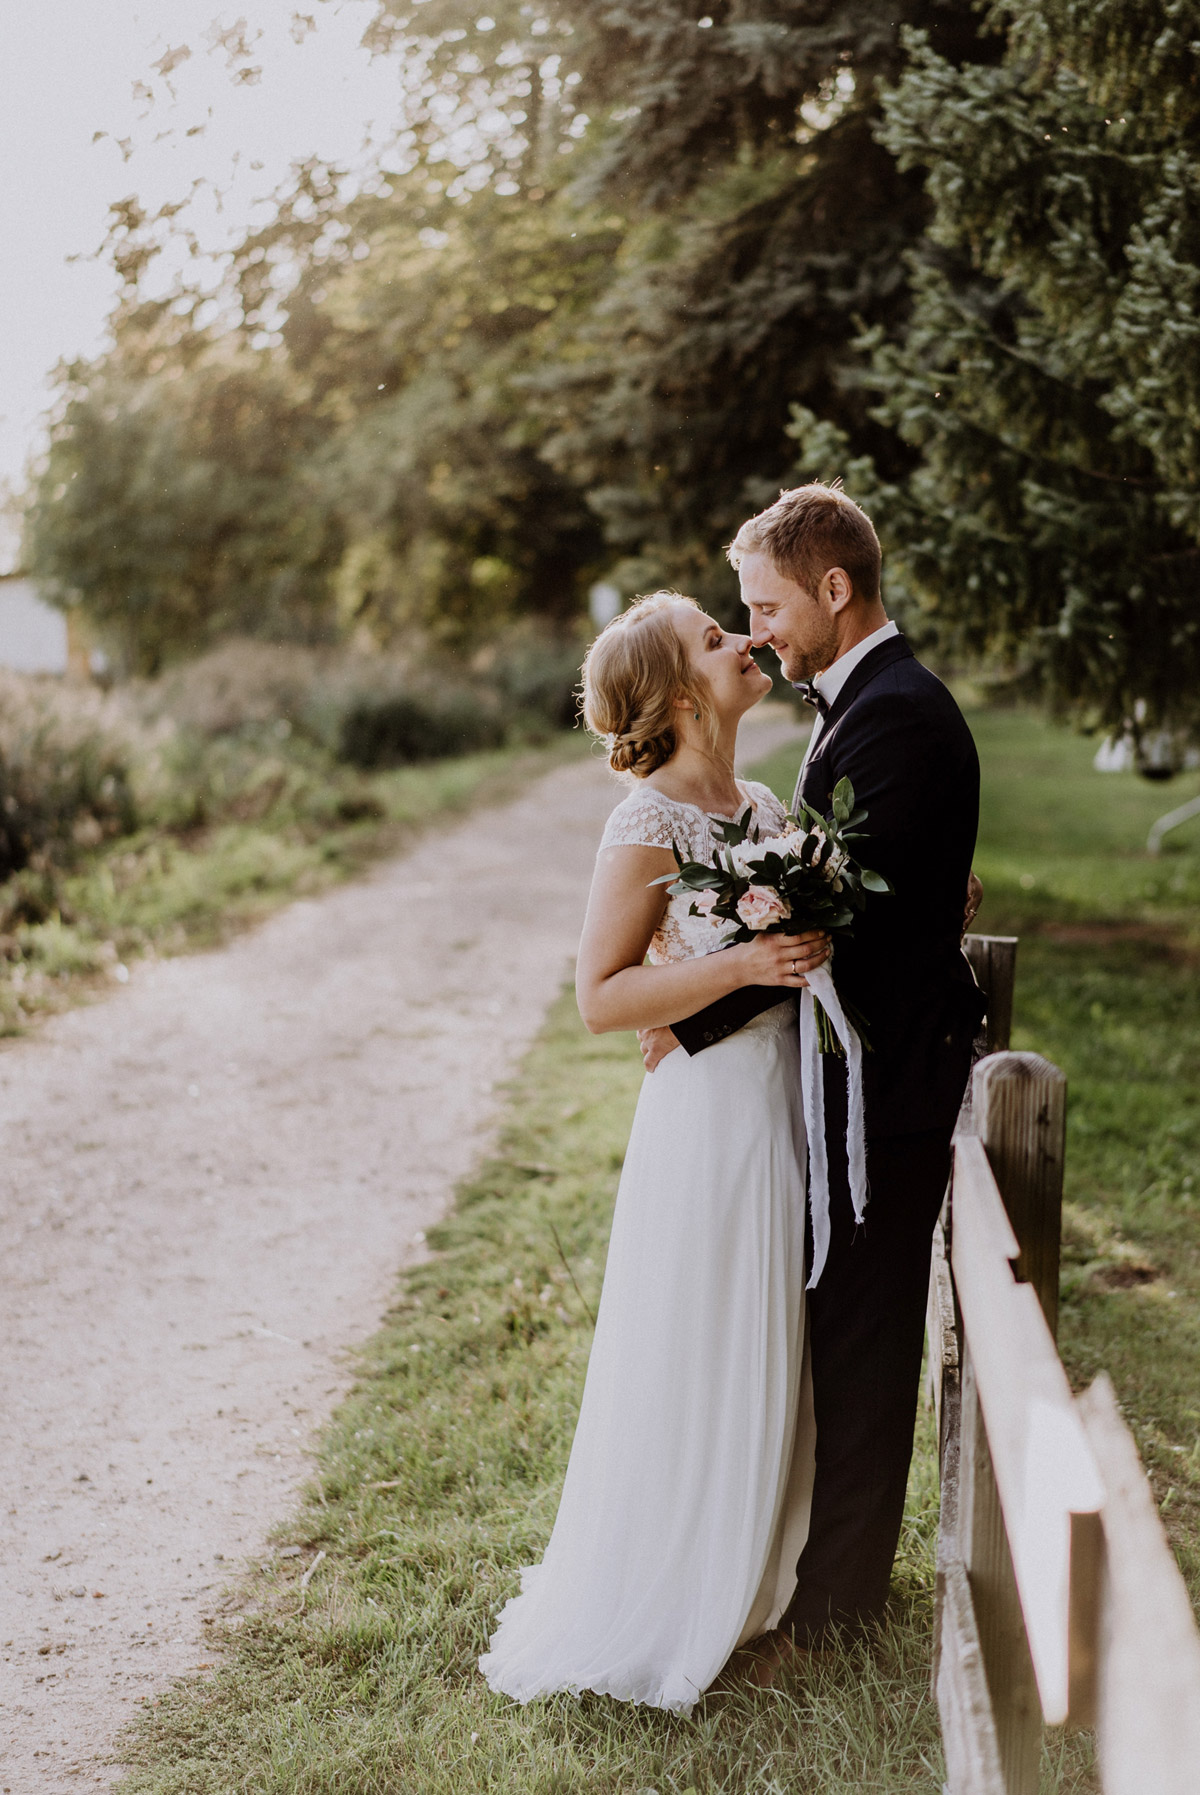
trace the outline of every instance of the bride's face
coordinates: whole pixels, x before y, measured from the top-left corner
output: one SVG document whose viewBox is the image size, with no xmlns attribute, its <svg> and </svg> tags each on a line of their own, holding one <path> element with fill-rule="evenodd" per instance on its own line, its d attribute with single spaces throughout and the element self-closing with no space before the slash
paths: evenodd
<svg viewBox="0 0 1200 1795">
<path fill-rule="evenodd" d="M 771 689 L 772 680 L 759 669 L 752 657 L 750 635 L 734 635 L 725 631 L 710 617 L 687 606 L 679 606 L 676 615 L 676 626 L 692 666 L 708 685 L 718 717 L 723 720 L 737 718 L 747 711 Z"/>
</svg>

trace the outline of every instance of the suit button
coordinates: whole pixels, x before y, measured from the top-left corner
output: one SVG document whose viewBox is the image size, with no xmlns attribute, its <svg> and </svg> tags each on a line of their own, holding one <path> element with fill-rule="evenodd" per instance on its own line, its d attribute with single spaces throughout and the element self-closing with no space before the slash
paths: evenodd
<svg viewBox="0 0 1200 1795">
<path fill-rule="evenodd" d="M 714 1040 L 714 1034 L 707 1030 L 704 1034 L 703 1038 L 706 1044 L 711 1044 Z"/>
</svg>

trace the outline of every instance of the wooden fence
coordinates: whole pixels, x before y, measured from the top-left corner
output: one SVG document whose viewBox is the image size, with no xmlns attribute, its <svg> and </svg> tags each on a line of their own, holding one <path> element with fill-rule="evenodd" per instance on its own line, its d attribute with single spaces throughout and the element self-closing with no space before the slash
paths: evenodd
<svg viewBox="0 0 1200 1795">
<path fill-rule="evenodd" d="M 989 1001 L 987 1033 L 956 1138 L 951 1188 L 933 1247 L 928 1319 L 930 1380 L 938 1425 L 941 1480 L 933 1683 L 942 1725 L 949 1795 L 1036 1795 L 1044 1726 L 1095 1727 L 1104 1795 L 1196 1795 L 1200 1788 L 1200 1635 L 1133 1441 L 1103 1375 L 1079 1399 L 1072 1396 L 1056 1347 L 1066 1086 L 1062 1072 L 1038 1055 L 1008 1052 L 1016 941 L 968 936 L 967 951 Z"/>
</svg>

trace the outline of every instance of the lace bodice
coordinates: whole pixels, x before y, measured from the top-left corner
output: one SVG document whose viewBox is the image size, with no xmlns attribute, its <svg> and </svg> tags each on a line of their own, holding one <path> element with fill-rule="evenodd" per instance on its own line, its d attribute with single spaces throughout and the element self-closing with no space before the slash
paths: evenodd
<svg viewBox="0 0 1200 1795">
<path fill-rule="evenodd" d="M 685 859 L 710 860 L 715 847 L 714 818 L 695 805 L 670 798 L 652 787 L 641 785 L 611 812 L 602 838 L 600 850 L 623 845 L 651 846 L 668 849 L 674 844 Z M 647 953 L 652 964 L 661 964 L 706 954 L 721 946 L 732 925 L 688 914 L 692 895 L 672 896 Z M 737 817 L 743 819 L 747 806 L 753 810 L 750 837 L 755 841 L 780 832 L 785 824 L 786 809 L 768 787 L 756 781 L 738 781 L 747 798 Z"/>
</svg>

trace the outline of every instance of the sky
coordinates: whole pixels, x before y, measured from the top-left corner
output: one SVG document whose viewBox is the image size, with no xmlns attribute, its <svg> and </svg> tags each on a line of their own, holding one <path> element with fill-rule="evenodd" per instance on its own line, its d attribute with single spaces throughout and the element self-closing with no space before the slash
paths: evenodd
<svg viewBox="0 0 1200 1795">
<path fill-rule="evenodd" d="M 374 10 L 370 0 L 238 0 L 222 9 L 214 0 L 10 0 L 0 7 L 0 163 L 5 177 L 0 186 L 0 482 L 19 487 L 53 394 L 47 379 L 58 360 L 97 351 L 117 286 L 111 269 L 92 258 L 103 239 L 109 205 L 133 193 L 151 208 L 183 197 L 199 181 L 188 219 L 206 248 L 240 235 L 295 161 L 314 154 L 352 168 L 369 164 L 372 144 L 391 139 L 399 123 L 402 81 L 394 59 L 370 57 L 359 42 Z M 15 532 L 0 527 L 0 571 L 11 569 L 16 557 Z"/>
</svg>

